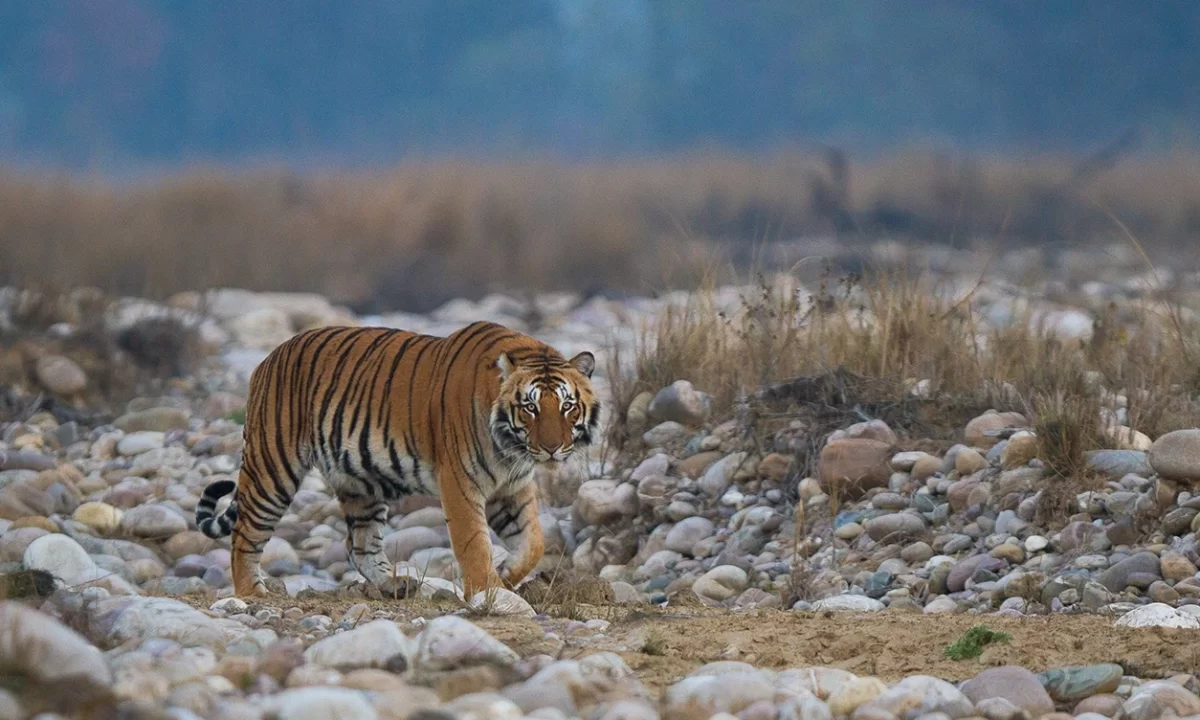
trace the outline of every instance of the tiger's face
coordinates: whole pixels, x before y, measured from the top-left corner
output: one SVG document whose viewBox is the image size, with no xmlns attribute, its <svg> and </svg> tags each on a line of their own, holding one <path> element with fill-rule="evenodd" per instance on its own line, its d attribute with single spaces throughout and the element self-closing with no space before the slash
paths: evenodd
<svg viewBox="0 0 1200 720">
<path fill-rule="evenodd" d="M 601 410 L 590 382 L 596 359 L 590 352 L 583 352 L 565 362 L 540 358 L 533 362 L 515 365 L 507 355 L 501 355 L 497 363 L 501 378 L 500 394 L 491 416 L 492 434 L 505 457 L 540 463 L 563 462 L 592 443 Z"/>
</svg>

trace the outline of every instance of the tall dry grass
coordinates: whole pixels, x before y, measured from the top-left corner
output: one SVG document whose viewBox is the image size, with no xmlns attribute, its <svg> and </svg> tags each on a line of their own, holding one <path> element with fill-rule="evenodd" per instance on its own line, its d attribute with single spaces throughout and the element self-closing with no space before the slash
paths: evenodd
<svg viewBox="0 0 1200 720">
<path fill-rule="evenodd" d="M 618 446 L 633 438 L 619 420 L 635 394 L 655 391 L 682 377 L 713 396 L 716 420 L 732 416 L 738 404 L 763 388 L 796 378 L 845 371 L 871 382 L 873 403 L 908 403 L 922 412 L 921 429 L 957 434 L 968 417 L 989 407 L 1023 412 L 1032 420 L 1040 417 L 1071 436 L 1062 438 L 1064 462 L 1081 464 L 1084 451 L 1114 445 L 1112 416 L 1101 414 L 1123 408 L 1126 425 L 1153 438 L 1167 431 L 1200 424 L 1200 322 L 1164 296 L 1118 310 L 1114 307 L 1097 309 L 1090 339 L 1065 337 L 1036 309 L 1015 307 L 1011 324 L 998 328 L 985 325 L 974 310 L 977 300 L 972 292 L 952 292 L 921 272 L 869 271 L 863 278 L 829 276 L 809 292 L 787 275 L 761 276 L 733 298 L 709 285 L 690 295 L 686 303 L 659 314 L 641 333 L 628 364 L 614 351 L 609 371 L 616 408 L 613 442 Z"/>
<path fill-rule="evenodd" d="M 689 285 L 713 258 L 712 248 L 738 252 L 756 242 L 828 234 L 842 244 L 888 236 L 957 243 L 991 242 L 1002 230 L 1006 242 L 1055 246 L 1088 245 L 1118 236 L 1107 213 L 1116 213 L 1150 246 L 1186 249 L 1200 229 L 1200 158 L 1188 151 L 1157 158 L 1137 158 L 1092 172 L 1080 158 L 954 157 L 914 150 L 882 159 L 854 163 L 839 155 L 780 154 L 769 159 L 713 153 L 640 161 L 569 165 L 553 162 L 499 163 L 463 162 L 409 163 L 385 172 L 291 174 L 280 171 L 237 172 L 215 168 L 188 170 L 149 183 L 119 184 L 102 180 L 0 172 L 0 283 L 65 287 L 92 285 L 107 291 L 162 297 L 178 291 L 216 286 L 315 291 L 365 310 L 402 308 L 424 310 L 454 296 L 476 296 L 492 290 L 615 289 L 648 292 L 668 284 Z"/>
</svg>

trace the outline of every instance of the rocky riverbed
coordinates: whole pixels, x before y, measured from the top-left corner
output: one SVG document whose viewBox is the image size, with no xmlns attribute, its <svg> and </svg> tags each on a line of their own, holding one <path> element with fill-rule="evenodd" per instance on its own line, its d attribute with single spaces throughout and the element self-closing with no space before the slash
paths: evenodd
<svg viewBox="0 0 1200 720">
<path fill-rule="evenodd" d="M 1106 446 L 1086 453 L 1086 484 L 1068 485 L 1040 457 L 1033 417 L 983 409 L 940 444 L 904 436 L 881 419 L 849 420 L 818 444 L 811 474 L 801 471 L 797 448 L 807 429 L 789 425 L 748 440 L 743 418 L 713 418 L 710 398 L 685 378 L 635 397 L 626 414 L 637 439 L 620 458 L 600 447 L 585 461 L 539 478 L 547 553 L 537 576 L 515 592 L 462 598 L 442 512 L 421 498 L 395 506 L 384 548 L 410 586 L 407 599 L 385 599 L 366 591 L 345 558 L 342 514 L 317 473 L 308 477 L 262 557 L 276 594 L 249 604 L 231 596 L 228 544 L 197 533 L 192 516 L 200 491 L 215 479 L 236 476 L 241 445 L 240 406 L 249 372 L 267 351 L 302 327 L 342 322 L 391 325 L 442 334 L 484 317 L 535 333 L 568 354 L 587 348 L 603 355 L 596 387 L 609 398 L 603 351 L 607 340 L 630 346 L 642 322 L 683 297 L 587 300 L 564 294 L 454 302 L 430 315 L 357 316 L 316 296 L 228 290 L 178 296 L 163 304 L 124 298 L 105 311 L 106 332 L 118 333 L 150 318 L 174 318 L 195 329 L 210 354 L 188 375 L 94 423 L 49 408 L 0 426 L 0 565 L 9 599 L 0 606 L 0 661 L 12 682 L 0 684 L 0 719 L 53 711 L 69 716 L 214 718 L 711 718 L 1016 718 L 1071 715 L 1086 720 L 1199 715 L 1200 627 L 1200 430 L 1183 429 L 1152 438 L 1133 432 L 1119 399 L 1098 380 L 1093 391 L 1111 398 Z M 1051 282 L 1032 292 L 1001 282 L 978 287 L 971 307 L 983 324 L 1012 322 L 1012 306 L 1034 302 L 1056 336 L 1075 340 L 1093 333 L 1090 301 L 1139 303 L 1142 287 L 1100 267 L 1097 277 L 1072 289 L 1075 306 Z M 29 367 L 29 386 L 79 404 L 94 377 L 68 354 L 45 349 Z M 2 291 L 0 330 L 10 324 L 23 295 Z M 980 624 L 1000 635 L 963 654 L 964 640 Z M 717 301 L 735 309 L 744 293 L 734 288 L 717 291 Z M 49 337 L 70 337 L 70 321 L 52 326 Z"/>
</svg>

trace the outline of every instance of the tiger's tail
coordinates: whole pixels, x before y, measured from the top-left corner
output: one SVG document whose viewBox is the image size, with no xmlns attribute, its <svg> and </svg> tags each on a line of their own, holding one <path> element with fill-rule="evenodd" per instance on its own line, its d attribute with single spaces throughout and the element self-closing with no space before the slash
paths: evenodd
<svg viewBox="0 0 1200 720">
<path fill-rule="evenodd" d="M 195 516 L 197 527 L 207 537 L 215 539 L 230 535 L 238 516 L 236 500 L 232 501 L 224 512 L 217 516 L 215 512 L 218 501 L 223 497 L 232 493 L 236 490 L 236 482 L 232 480 L 221 480 L 210 484 L 205 488 L 197 504 Z"/>
</svg>

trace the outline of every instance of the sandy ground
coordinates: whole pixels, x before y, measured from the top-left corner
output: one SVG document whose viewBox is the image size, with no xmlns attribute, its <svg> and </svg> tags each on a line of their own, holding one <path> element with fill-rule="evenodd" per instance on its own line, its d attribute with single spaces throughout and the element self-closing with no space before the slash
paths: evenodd
<svg viewBox="0 0 1200 720">
<path fill-rule="evenodd" d="M 1123 665 L 1126 673 L 1148 679 L 1200 672 L 1200 631 L 1115 628 L 1113 618 L 1095 615 L 1062 615 L 1020 618 L 970 615 L 926 615 L 901 611 L 864 615 L 797 613 L 774 610 L 732 611 L 702 608 L 635 608 L 612 606 L 576 605 L 569 610 L 574 620 L 603 619 L 611 624 L 598 635 L 565 618 L 540 623 L 531 619 L 470 614 L 471 620 L 524 656 L 541 653 L 567 659 L 609 649 L 620 654 L 648 687 L 659 692 L 702 664 L 718 660 L 740 660 L 759 667 L 777 669 L 817 665 L 835 667 L 893 682 L 912 674 L 928 674 L 954 681 L 970 678 L 989 665 L 1019 664 L 1035 672 L 1066 666 L 1107 662 Z M 1013 637 L 1006 643 L 989 645 L 978 659 L 955 661 L 943 657 L 943 649 L 971 627 L 982 622 Z M 267 598 L 259 607 L 298 608 L 339 619 L 350 606 L 364 601 L 360 594 L 343 593 L 302 598 Z M 391 611 L 400 622 L 420 616 L 429 618 L 456 610 L 452 604 L 407 600 L 387 601 L 367 600 L 371 609 Z M 287 619 L 273 626 L 283 634 L 303 634 Z"/>
</svg>

